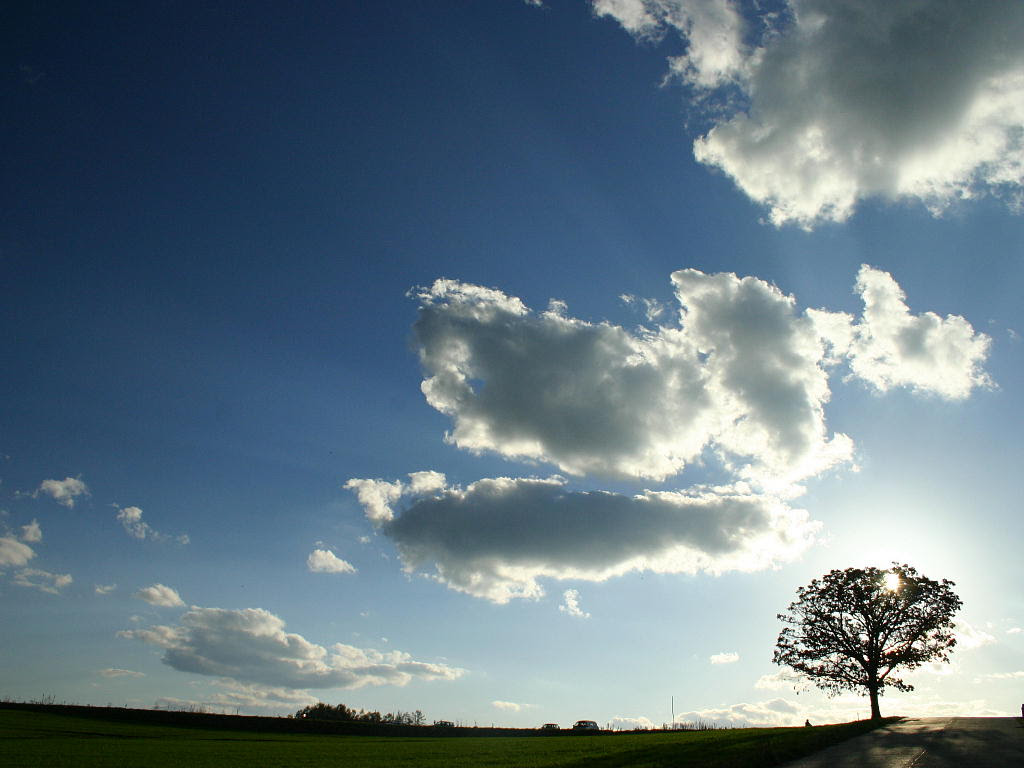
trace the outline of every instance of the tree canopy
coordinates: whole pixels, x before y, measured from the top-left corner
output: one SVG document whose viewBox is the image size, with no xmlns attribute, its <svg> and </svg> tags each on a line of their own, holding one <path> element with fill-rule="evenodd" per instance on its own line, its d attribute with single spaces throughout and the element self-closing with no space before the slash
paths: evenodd
<svg viewBox="0 0 1024 768">
<path fill-rule="evenodd" d="M 400 710 L 394 713 L 381 714 L 377 711 L 354 710 L 341 703 L 334 706 L 321 702 L 303 707 L 290 717 L 300 719 L 347 721 L 407 725 L 422 725 L 426 722 L 423 713 L 419 710 L 412 712 L 404 712 Z"/>
<path fill-rule="evenodd" d="M 933 661 L 948 662 L 950 653 L 956 643 L 953 617 L 963 604 L 952 589 L 953 581 L 932 581 L 908 565 L 894 563 L 888 570 L 871 567 L 834 570 L 798 590 L 797 598 L 779 618 L 785 625 L 778 638 L 773 660 L 777 664 L 789 666 L 832 696 L 846 689 L 866 691 L 870 698 L 872 719 L 881 718 L 878 699 L 887 687 L 910 692 L 914 687 L 893 674 L 898 669 L 912 669 Z"/>
</svg>

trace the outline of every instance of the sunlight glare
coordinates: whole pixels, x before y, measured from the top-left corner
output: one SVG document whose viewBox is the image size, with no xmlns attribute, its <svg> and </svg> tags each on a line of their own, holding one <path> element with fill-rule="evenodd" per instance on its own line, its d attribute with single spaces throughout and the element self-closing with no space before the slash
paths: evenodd
<svg viewBox="0 0 1024 768">
<path fill-rule="evenodd" d="M 884 585 L 886 590 L 893 592 L 898 591 L 901 585 L 901 580 L 899 574 L 894 572 L 885 573 L 884 580 Z"/>
</svg>

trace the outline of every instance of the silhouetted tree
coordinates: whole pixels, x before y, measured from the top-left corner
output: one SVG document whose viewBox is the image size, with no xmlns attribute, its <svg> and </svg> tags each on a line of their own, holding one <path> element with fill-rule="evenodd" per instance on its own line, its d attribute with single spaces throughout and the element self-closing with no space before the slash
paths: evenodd
<svg viewBox="0 0 1024 768">
<path fill-rule="evenodd" d="M 340 703 L 334 706 L 329 705 L 323 702 L 319 702 L 313 705 L 309 705 L 297 711 L 293 717 L 296 718 L 315 719 L 320 720 L 350 721 L 358 719 L 358 715 L 355 711 Z"/>
<path fill-rule="evenodd" d="M 773 660 L 777 664 L 789 666 L 833 696 L 844 690 L 865 690 L 870 698 L 872 720 L 881 718 L 877 697 L 888 687 L 910 692 L 914 687 L 891 674 L 898 668 L 912 669 L 932 661 L 948 662 L 950 652 L 955 645 L 953 616 L 962 604 L 950 581 L 935 582 L 920 574 L 911 566 L 894 563 L 888 570 L 873 568 L 834 570 L 797 591 L 797 599 L 779 619 L 786 623 L 778 638 Z"/>
<path fill-rule="evenodd" d="M 403 712 L 399 710 L 393 713 L 382 714 L 376 711 L 354 710 L 341 703 L 333 706 L 322 702 L 304 707 L 289 717 L 301 719 L 366 722 L 405 725 L 424 725 L 426 721 L 425 717 L 419 709 L 414 712 Z"/>
</svg>

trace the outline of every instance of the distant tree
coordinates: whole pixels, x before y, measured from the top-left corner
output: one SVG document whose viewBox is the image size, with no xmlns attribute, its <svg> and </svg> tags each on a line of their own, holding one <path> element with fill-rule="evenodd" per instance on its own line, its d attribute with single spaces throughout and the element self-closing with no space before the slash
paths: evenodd
<svg viewBox="0 0 1024 768">
<path fill-rule="evenodd" d="M 298 718 L 322 720 L 349 721 L 359 719 L 359 714 L 342 703 L 332 706 L 323 702 L 319 702 L 313 705 L 309 705 L 297 711 L 293 717 Z"/>
<path fill-rule="evenodd" d="M 331 705 L 322 702 L 304 707 L 289 717 L 300 719 L 328 720 L 339 721 L 351 721 L 405 725 L 425 725 L 425 717 L 419 709 L 414 712 L 404 712 L 400 710 L 393 713 L 389 712 L 383 715 L 376 711 L 355 710 L 343 704 Z"/>
<path fill-rule="evenodd" d="M 353 710 L 340 703 L 334 707 L 322 701 L 318 701 L 312 705 L 304 707 L 291 717 L 304 718 L 308 720 L 364 720 L 369 713 Z M 378 720 L 381 715 L 377 714 Z"/>
<path fill-rule="evenodd" d="M 920 574 L 911 566 L 894 563 L 890 569 L 870 568 L 834 570 L 797 591 L 797 599 L 779 619 L 786 624 L 778 637 L 773 662 L 788 666 L 833 696 L 846 689 L 866 691 L 870 699 L 872 720 L 881 718 L 878 699 L 887 686 L 902 691 L 913 691 L 913 686 L 892 675 L 896 669 L 912 669 L 933 661 L 947 662 L 955 643 L 953 617 L 962 604 L 950 581 L 936 582 Z"/>
</svg>

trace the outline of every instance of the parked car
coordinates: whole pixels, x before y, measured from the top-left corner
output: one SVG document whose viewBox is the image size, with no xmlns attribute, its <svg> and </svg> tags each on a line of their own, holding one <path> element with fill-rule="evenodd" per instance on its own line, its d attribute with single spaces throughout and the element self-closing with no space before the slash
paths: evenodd
<svg viewBox="0 0 1024 768">
<path fill-rule="evenodd" d="M 595 721 L 591 720 L 579 720 L 573 725 L 572 730 L 577 731 L 600 731 L 599 727 Z"/>
<path fill-rule="evenodd" d="M 558 731 L 561 729 L 557 723 L 544 723 L 540 728 L 540 730 L 545 731 Z"/>
</svg>

